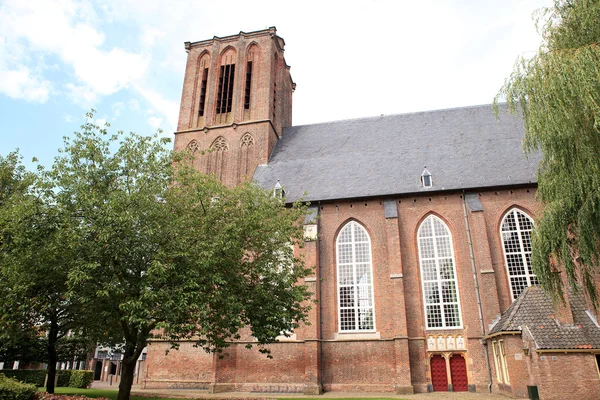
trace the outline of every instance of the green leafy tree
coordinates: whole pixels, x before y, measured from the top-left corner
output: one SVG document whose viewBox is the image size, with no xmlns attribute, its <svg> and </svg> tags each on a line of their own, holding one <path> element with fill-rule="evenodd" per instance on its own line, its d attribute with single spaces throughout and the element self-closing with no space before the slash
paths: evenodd
<svg viewBox="0 0 600 400">
<path fill-rule="evenodd" d="M 78 302 L 68 297 L 68 278 L 73 267 L 80 259 L 76 253 L 79 248 L 78 223 L 57 201 L 56 194 L 46 173 L 40 168 L 37 173 L 25 172 L 16 153 L 11 153 L 6 159 L 0 160 L 2 174 L 0 180 L 5 190 L 0 200 L 0 277 L 3 283 L 0 289 L 2 300 L 0 304 L 0 327 L 6 352 L 21 357 L 13 360 L 48 362 L 47 392 L 53 393 L 56 373 L 56 364 L 59 360 L 58 349 L 71 330 L 89 326 Z M 44 352 L 40 354 L 39 345 L 45 345 Z"/>
<path fill-rule="evenodd" d="M 598 273 L 600 249 L 600 19 L 600 2 L 596 0 L 561 0 L 539 15 L 538 26 L 544 41 L 535 57 L 518 59 L 513 72 L 495 99 L 495 105 L 505 98 L 511 111 L 521 111 L 525 128 L 525 148 L 527 152 L 541 151 L 542 157 L 538 172 L 538 196 L 543 205 L 543 212 L 537 224 L 533 239 L 532 264 L 541 284 L 550 292 L 562 298 L 565 280 L 572 285 L 580 282 L 596 305 L 598 300 L 595 282 Z M 567 279 L 560 273 L 565 270 Z"/>
<path fill-rule="evenodd" d="M 309 272 L 300 260 L 294 257 L 290 244 L 300 242 L 302 237 L 301 217 L 306 209 L 299 204 L 287 209 L 283 202 L 251 183 L 228 189 L 212 177 L 202 175 L 190 167 L 184 155 L 175 155 L 164 148 L 169 140 L 122 133 L 112 135 L 88 122 L 81 132 L 66 140 L 62 155 L 56 159 L 50 174 L 56 202 L 77 221 L 77 260 L 69 271 L 69 299 L 104 325 L 100 343 L 122 347 L 123 363 L 118 400 L 129 399 L 136 361 L 150 338 L 159 336 L 167 340 L 192 339 L 209 351 L 218 351 L 227 346 L 229 340 L 238 338 L 248 328 L 261 346 L 273 341 L 282 332 L 289 331 L 305 320 L 310 294 L 305 287 L 296 283 Z"/>
</svg>

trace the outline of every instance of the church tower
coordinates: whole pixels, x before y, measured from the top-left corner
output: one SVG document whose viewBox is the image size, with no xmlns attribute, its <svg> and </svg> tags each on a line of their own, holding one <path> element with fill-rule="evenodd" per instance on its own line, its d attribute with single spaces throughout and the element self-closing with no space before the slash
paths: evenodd
<svg viewBox="0 0 600 400">
<path fill-rule="evenodd" d="M 185 42 L 185 48 L 188 55 L 183 87 L 178 126 L 175 135 L 175 150 L 180 151 L 187 148 L 198 155 L 194 161 L 196 167 L 205 173 L 214 174 L 225 184 L 233 186 L 252 177 L 257 166 L 267 163 L 274 146 L 283 133 L 283 128 L 291 126 L 292 118 L 292 96 L 295 86 L 284 58 L 284 40 L 276 34 L 275 26 L 264 30 L 222 37 L 196 42 Z M 202 150 L 210 150 L 203 154 Z"/>
</svg>

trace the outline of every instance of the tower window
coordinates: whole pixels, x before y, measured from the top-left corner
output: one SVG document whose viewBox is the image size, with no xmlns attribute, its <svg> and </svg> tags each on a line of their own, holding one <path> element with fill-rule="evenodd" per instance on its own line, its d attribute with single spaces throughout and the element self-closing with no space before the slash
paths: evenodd
<svg viewBox="0 0 600 400">
<path fill-rule="evenodd" d="M 244 108 L 249 110 L 250 106 L 251 84 L 252 78 L 252 60 L 247 63 L 246 78 L 245 93 L 244 104 Z"/>
<path fill-rule="evenodd" d="M 217 101 L 217 114 L 221 114 L 231 112 L 232 106 L 233 89 L 235 69 L 235 64 L 221 65 Z"/>
<path fill-rule="evenodd" d="M 200 97 L 199 112 L 199 116 L 204 116 L 205 105 L 206 93 L 208 74 L 208 68 L 204 68 L 203 73 L 201 85 Z"/>
</svg>

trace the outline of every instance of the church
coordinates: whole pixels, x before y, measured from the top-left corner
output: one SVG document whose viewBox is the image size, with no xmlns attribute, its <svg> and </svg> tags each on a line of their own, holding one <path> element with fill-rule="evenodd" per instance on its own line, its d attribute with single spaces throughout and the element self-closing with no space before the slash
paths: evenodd
<svg viewBox="0 0 600 400">
<path fill-rule="evenodd" d="M 522 150 L 523 121 L 501 107 L 497 116 L 489 105 L 347 120 L 300 126 L 292 126 L 292 99 L 295 85 L 284 57 L 285 42 L 273 28 L 184 44 L 188 55 L 174 149 L 196 152 L 195 167 L 231 186 L 251 178 L 266 189 L 284 193 L 287 203 L 302 198 L 312 204 L 304 221 L 305 245 L 294 250 L 314 272 L 303 280 L 318 301 L 309 313 L 310 322 L 270 346 L 273 359 L 245 346 L 252 336 L 232 343 L 223 359 L 194 347 L 192 342 L 182 342 L 178 351 L 165 352 L 169 345 L 157 340 L 149 344 L 142 380 L 145 388 L 202 388 L 214 393 L 232 391 L 313 394 L 332 391 L 408 393 L 442 391 L 497 392 L 513 397 L 590 399 L 600 397 L 600 329 L 596 314 L 580 292 L 570 292 L 566 304 L 555 309 L 550 298 L 538 286 L 531 264 L 531 233 L 542 207 L 536 199 L 536 171 L 540 156 L 525 157 Z"/>
</svg>

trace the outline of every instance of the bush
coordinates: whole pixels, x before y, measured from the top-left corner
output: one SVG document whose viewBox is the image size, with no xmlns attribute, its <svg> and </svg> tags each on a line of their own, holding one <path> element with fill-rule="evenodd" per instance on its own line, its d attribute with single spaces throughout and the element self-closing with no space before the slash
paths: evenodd
<svg viewBox="0 0 600 400">
<path fill-rule="evenodd" d="M 43 387 L 45 382 L 46 370 L 0 370 L 0 373 L 4 374 L 7 378 L 13 378 L 21 382 L 35 385 L 38 387 Z"/>
<path fill-rule="evenodd" d="M 37 390 L 36 386 L 32 384 L 21 383 L 15 379 L 9 378 L 2 374 L 0 374 L 0 400 L 34 400 Z"/>
<path fill-rule="evenodd" d="M 89 388 L 93 382 L 94 378 L 94 374 L 93 371 L 87 370 L 72 370 L 70 376 L 69 385 L 67 386 L 74 388 Z"/>
<path fill-rule="evenodd" d="M 71 376 L 72 371 L 70 370 L 57 370 L 56 372 L 57 374 L 56 387 L 69 387 L 69 384 Z"/>
</svg>

